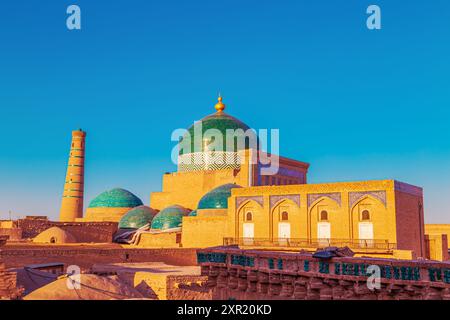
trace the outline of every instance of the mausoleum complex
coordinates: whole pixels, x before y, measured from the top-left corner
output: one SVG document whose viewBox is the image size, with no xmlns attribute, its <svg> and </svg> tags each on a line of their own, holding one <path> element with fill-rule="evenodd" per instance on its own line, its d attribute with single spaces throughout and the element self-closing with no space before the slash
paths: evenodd
<svg viewBox="0 0 450 320">
<path fill-rule="evenodd" d="M 251 144 L 249 126 L 225 112 L 225 106 L 220 96 L 215 112 L 190 127 L 179 143 L 178 171 L 164 174 L 162 178 L 162 191 L 150 193 L 150 206 L 143 206 L 143 201 L 130 192 L 120 188 L 106 191 L 91 201 L 84 215 L 82 211 L 83 191 L 84 142 L 85 132 L 74 131 L 60 221 L 75 222 L 119 222 L 119 234 L 128 234 L 127 243 L 139 247 L 168 247 L 200 248 L 224 245 L 235 245 L 245 248 L 291 251 L 314 251 L 318 248 L 328 246 L 349 246 L 357 255 L 411 259 L 429 256 L 431 251 L 443 252 L 445 248 L 439 248 L 425 234 L 422 188 L 394 180 L 365 181 L 312 184 L 307 183 L 308 163 L 259 151 L 259 144 Z M 207 134 L 211 131 L 222 134 L 224 147 L 221 151 L 210 147 L 218 140 Z M 274 164 L 276 158 L 277 170 L 271 174 L 266 174 L 265 169 Z M 201 142 L 199 148 L 194 145 L 198 135 Z M 229 129 L 238 133 L 230 138 Z M 438 232 L 442 239 L 446 232 Z"/>
</svg>

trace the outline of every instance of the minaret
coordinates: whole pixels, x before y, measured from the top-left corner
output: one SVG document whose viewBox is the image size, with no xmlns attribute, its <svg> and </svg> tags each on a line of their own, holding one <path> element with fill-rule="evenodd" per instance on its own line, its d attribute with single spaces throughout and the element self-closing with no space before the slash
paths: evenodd
<svg viewBox="0 0 450 320">
<path fill-rule="evenodd" d="M 84 184 L 84 168 L 85 146 L 85 141 L 86 133 L 80 129 L 72 132 L 72 141 L 65 182 L 60 213 L 60 221 L 65 222 L 73 222 L 77 218 L 82 218 L 83 214 Z"/>
</svg>

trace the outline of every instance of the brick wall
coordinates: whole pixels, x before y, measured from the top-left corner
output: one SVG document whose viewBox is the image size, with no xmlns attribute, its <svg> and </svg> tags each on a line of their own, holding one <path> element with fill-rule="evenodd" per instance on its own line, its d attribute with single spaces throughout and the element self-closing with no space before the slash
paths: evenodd
<svg viewBox="0 0 450 320">
<path fill-rule="evenodd" d="M 55 226 L 67 231 L 71 233 L 76 238 L 77 242 L 88 242 L 101 243 L 112 242 L 113 236 L 117 230 L 118 224 L 114 222 L 55 222 L 44 219 L 18 219 L 18 225 L 22 230 L 22 238 L 33 238 L 48 228 Z"/>
<path fill-rule="evenodd" d="M 425 224 L 425 234 L 436 235 L 444 234 L 447 235 L 448 246 L 450 249 L 450 224 Z"/>
<path fill-rule="evenodd" d="M 425 252 L 426 258 L 432 260 L 445 261 L 449 260 L 448 241 L 446 234 L 425 234 Z"/>
<path fill-rule="evenodd" d="M 22 292 L 22 288 L 17 288 L 17 273 L 13 272 L 9 272 L 5 270 L 5 265 L 2 263 L 0 263 L 0 299 L 16 299 L 20 296 Z"/>
<path fill-rule="evenodd" d="M 1 235 L 0 238 L 0 246 L 4 246 L 9 238 L 9 236 L 7 235 Z"/>
<path fill-rule="evenodd" d="M 0 228 L 0 236 L 8 236 L 8 241 L 17 241 L 21 239 L 22 239 L 22 230 L 19 228 Z"/>
<path fill-rule="evenodd" d="M 395 193 L 396 217 L 397 239 L 397 248 L 405 250 L 414 250 L 417 257 L 425 257 L 424 219 L 423 210 L 423 197 L 421 196 L 403 192 L 396 190 Z"/>
<path fill-rule="evenodd" d="M 40 233 L 45 230 L 53 226 L 51 222 L 46 219 L 28 219 L 24 218 L 26 219 L 21 219 L 17 220 L 17 223 L 18 227 L 22 229 L 22 237 L 25 239 L 29 238 L 33 238 Z"/>
<path fill-rule="evenodd" d="M 118 228 L 118 223 L 112 222 L 82 222 L 80 223 L 59 223 L 57 226 L 69 232 L 76 238 L 77 242 L 82 242 L 86 243 L 90 242 L 99 243 L 111 243 L 114 235 Z"/>
<path fill-rule="evenodd" d="M 362 299 L 385 300 L 428 300 L 441 299 L 450 300 L 450 263 L 423 261 L 405 261 L 389 259 L 357 258 L 350 257 L 334 258 L 325 261 L 314 258 L 307 254 L 300 254 L 244 250 L 224 248 L 211 249 L 198 250 L 198 256 L 202 269 L 202 275 L 208 276 L 208 286 L 213 287 L 213 299 L 224 300 L 228 299 L 313 300 L 358 300 Z M 379 267 L 381 272 L 380 287 L 375 290 L 370 290 L 367 285 L 369 275 L 366 270 L 371 264 Z"/>
<path fill-rule="evenodd" d="M 177 248 L 169 249 L 124 249 L 117 245 L 99 245 L 95 247 L 61 246 L 29 246 L 25 245 L 17 246 L 10 245 L 3 247 L 0 251 L 0 261 L 4 262 L 8 268 L 21 267 L 25 265 L 32 264 L 55 262 L 60 262 L 66 265 L 79 265 L 83 271 L 88 271 L 93 264 L 100 263 L 104 264 L 108 263 L 131 262 L 162 262 L 172 265 L 196 265 L 196 249 L 190 249 Z"/>
</svg>

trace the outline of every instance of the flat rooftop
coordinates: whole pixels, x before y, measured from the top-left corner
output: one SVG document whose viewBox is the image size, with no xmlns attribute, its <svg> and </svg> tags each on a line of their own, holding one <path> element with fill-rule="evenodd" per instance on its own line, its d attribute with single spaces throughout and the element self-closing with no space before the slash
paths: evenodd
<svg viewBox="0 0 450 320">
<path fill-rule="evenodd" d="M 153 274 L 157 274 L 163 276 L 197 276 L 201 275 L 201 266 L 179 266 L 171 265 L 161 262 L 142 262 L 140 263 L 122 263 L 100 264 L 94 264 L 91 269 L 92 273 L 97 273 L 95 274 L 104 273 L 129 273 L 144 272 Z"/>
</svg>

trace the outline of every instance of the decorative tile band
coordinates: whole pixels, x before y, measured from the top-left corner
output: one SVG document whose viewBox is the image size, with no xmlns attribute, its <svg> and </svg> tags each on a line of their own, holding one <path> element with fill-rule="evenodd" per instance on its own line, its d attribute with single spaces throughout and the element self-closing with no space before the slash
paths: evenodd
<svg viewBox="0 0 450 320">
<path fill-rule="evenodd" d="M 314 202 L 323 197 L 327 197 L 333 200 L 339 204 L 340 207 L 341 205 L 341 193 L 320 193 L 316 194 L 308 194 L 308 207 L 310 207 Z"/>
<path fill-rule="evenodd" d="M 255 262 L 254 257 L 250 257 L 243 255 L 231 255 L 231 264 L 234 265 L 239 265 L 245 267 L 253 267 L 255 266 L 254 263 Z"/>
<path fill-rule="evenodd" d="M 387 204 L 386 196 L 386 192 L 384 191 L 366 191 L 362 192 L 349 192 L 349 206 L 351 207 L 358 201 L 362 198 L 367 195 L 369 195 L 379 200 L 386 206 Z"/>
<path fill-rule="evenodd" d="M 230 152 L 210 151 L 208 152 L 198 152 L 185 154 L 178 156 L 178 171 L 182 172 L 186 172 L 206 170 L 240 169 L 243 160 L 238 152 Z"/>
<path fill-rule="evenodd" d="M 197 262 L 200 263 L 205 263 L 209 262 L 218 263 L 226 263 L 227 259 L 227 255 L 222 253 L 197 253 Z"/>
<path fill-rule="evenodd" d="M 244 197 L 237 197 L 236 200 L 236 208 L 240 208 L 238 207 L 243 203 L 247 201 L 252 200 L 256 202 L 262 206 L 263 206 L 263 197 L 261 196 L 248 196 Z"/>
<path fill-rule="evenodd" d="M 297 206 L 300 206 L 300 195 L 298 194 L 289 194 L 287 195 L 276 195 L 270 196 L 270 209 L 271 209 L 278 203 L 283 200 L 290 200 L 294 202 Z"/>
</svg>

